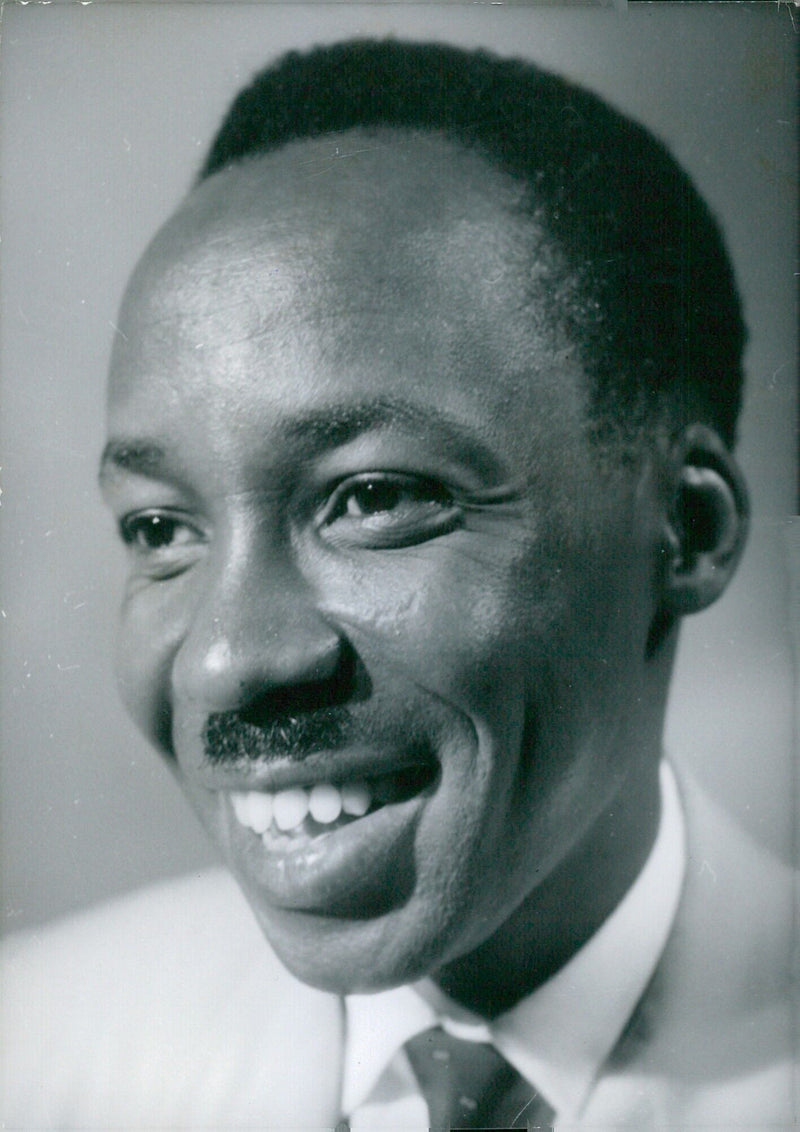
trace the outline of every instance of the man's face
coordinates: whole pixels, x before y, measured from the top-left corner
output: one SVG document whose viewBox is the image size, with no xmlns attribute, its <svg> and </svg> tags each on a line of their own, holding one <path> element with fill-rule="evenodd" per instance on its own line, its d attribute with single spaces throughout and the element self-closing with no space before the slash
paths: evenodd
<svg viewBox="0 0 800 1132">
<path fill-rule="evenodd" d="M 122 691 L 134 718 L 173 763 L 181 786 L 240 882 L 276 951 L 302 979 L 333 990 L 375 989 L 433 972 L 492 937 L 569 857 L 630 774 L 635 753 L 626 721 L 640 688 L 651 609 L 651 575 L 632 482 L 603 483 L 584 435 L 586 387 L 575 354 L 545 322 L 530 285 L 532 232 L 514 212 L 520 190 L 478 158 L 437 138 L 355 133 L 297 144 L 213 178 L 194 194 L 149 250 L 125 299 L 112 367 L 108 453 L 102 483 L 128 546 L 130 570 L 121 618 L 119 668 Z"/>
</svg>

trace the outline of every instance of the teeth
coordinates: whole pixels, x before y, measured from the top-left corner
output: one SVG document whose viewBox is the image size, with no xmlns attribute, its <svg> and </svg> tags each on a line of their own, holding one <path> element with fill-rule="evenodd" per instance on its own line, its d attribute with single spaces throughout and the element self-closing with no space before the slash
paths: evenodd
<svg viewBox="0 0 800 1132">
<path fill-rule="evenodd" d="M 357 817 L 363 816 L 370 807 L 372 800 L 370 791 L 366 784 L 360 781 L 346 784 L 341 788 L 342 809 L 346 814 Z"/>
<path fill-rule="evenodd" d="M 273 814 L 275 823 L 278 829 L 285 832 L 295 828 L 304 821 L 309 811 L 309 797 L 307 791 L 302 788 L 291 788 L 277 792 L 274 796 Z"/>
<path fill-rule="evenodd" d="M 249 802 L 250 794 L 236 792 L 231 794 L 231 800 L 234 812 L 241 825 L 249 826 Z"/>
<path fill-rule="evenodd" d="M 257 834 L 263 834 L 272 824 L 273 817 L 274 799 L 271 794 L 265 793 L 252 792 L 248 795 L 249 809 L 249 825 Z"/>
<path fill-rule="evenodd" d="M 310 789 L 295 787 L 271 793 L 261 791 L 235 792 L 231 793 L 231 802 L 236 817 L 240 824 L 260 835 L 265 835 L 272 825 L 282 832 L 288 832 L 300 826 L 309 814 L 318 825 L 334 824 L 343 813 L 354 818 L 362 817 L 368 812 L 373 800 L 369 786 L 364 781 L 354 781 L 338 787 L 330 783 L 318 783 Z"/>
<path fill-rule="evenodd" d="M 308 800 L 308 809 L 313 819 L 317 822 L 323 824 L 328 824 L 337 820 L 341 813 L 343 806 L 342 794 L 336 787 L 330 784 L 317 784 L 311 789 Z"/>
</svg>

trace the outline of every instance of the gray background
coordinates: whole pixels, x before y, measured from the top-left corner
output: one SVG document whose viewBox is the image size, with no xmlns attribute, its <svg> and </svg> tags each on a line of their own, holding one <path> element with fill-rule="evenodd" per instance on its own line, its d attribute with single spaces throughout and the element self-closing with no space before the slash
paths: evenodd
<svg viewBox="0 0 800 1132">
<path fill-rule="evenodd" d="M 360 33 L 444 39 L 529 56 L 594 88 L 661 134 L 691 171 L 725 225 L 740 277 L 752 337 L 747 359 L 750 383 L 740 456 L 753 490 L 755 517 L 751 545 L 734 587 L 719 607 L 686 625 L 672 703 L 667 743 L 767 847 L 785 857 L 791 853 L 794 806 L 790 570 L 798 539 L 788 517 L 794 509 L 795 339 L 792 307 L 796 212 L 794 34 L 788 7 L 777 5 L 630 5 L 626 11 L 586 8 L 449 5 L 30 4 L 4 8 L 0 54 L 2 282 L 2 503 L 0 628 L 2 632 L 2 826 L 3 928 L 27 926 L 164 874 L 200 867 L 212 857 L 170 778 L 121 712 L 111 676 L 111 645 L 123 561 L 93 484 L 102 437 L 102 391 L 116 308 L 127 275 L 148 238 L 184 193 L 227 101 L 252 72 L 283 49 Z"/>
</svg>

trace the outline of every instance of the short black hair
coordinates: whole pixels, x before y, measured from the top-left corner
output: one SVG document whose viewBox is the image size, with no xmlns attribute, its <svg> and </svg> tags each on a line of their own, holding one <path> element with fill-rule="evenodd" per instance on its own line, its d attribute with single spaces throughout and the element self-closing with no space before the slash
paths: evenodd
<svg viewBox="0 0 800 1132">
<path fill-rule="evenodd" d="M 529 62 L 445 45 L 387 40 L 350 41 L 288 54 L 262 71 L 236 97 L 211 146 L 197 182 L 229 166 L 279 148 L 293 141 L 359 128 L 396 128 L 435 132 L 480 154 L 527 186 L 529 206 L 560 251 L 575 286 L 563 288 L 559 310 L 572 342 L 579 348 L 591 385 L 592 426 L 599 437 L 646 435 L 659 423 L 673 432 L 696 420 L 715 428 L 728 444 L 733 445 L 742 392 L 742 356 L 746 336 L 733 272 L 718 225 L 690 179 L 658 139 L 593 94 Z"/>
</svg>

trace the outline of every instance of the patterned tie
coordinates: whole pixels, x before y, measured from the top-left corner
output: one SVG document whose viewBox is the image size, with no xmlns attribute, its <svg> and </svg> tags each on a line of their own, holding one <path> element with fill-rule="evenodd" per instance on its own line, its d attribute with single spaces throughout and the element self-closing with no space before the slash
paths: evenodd
<svg viewBox="0 0 800 1132">
<path fill-rule="evenodd" d="M 466 1041 L 453 1037 L 440 1027 L 434 1027 L 410 1039 L 404 1047 L 428 1107 L 431 1128 L 436 1130 L 467 1129 L 527 1129 L 552 1128 L 552 1109 L 491 1044 Z"/>
</svg>

